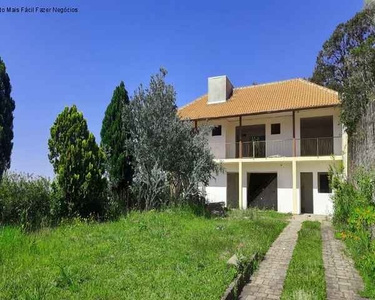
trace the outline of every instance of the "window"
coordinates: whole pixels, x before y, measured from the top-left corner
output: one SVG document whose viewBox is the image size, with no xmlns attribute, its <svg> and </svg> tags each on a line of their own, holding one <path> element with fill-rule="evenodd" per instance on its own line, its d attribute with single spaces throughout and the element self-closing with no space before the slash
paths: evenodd
<svg viewBox="0 0 375 300">
<path fill-rule="evenodd" d="M 280 134 L 281 132 L 281 128 L 280 123 L 275 123 L 277 124 L 271 124 L 271 134 L 273 135 Z"/>
<path fill-rule="evenodd" d="M 215 126 L 212 131 L 212 136 L 221 136 L 222 134 L 222 126 L 220 125 L 216 126 Z"/>
<path fill-rule="evenodd" d="M 330 182 L 328 173 L 318 173 L 318 192 L 321 193 L 331 193 L 332 191 L 330 186 Z"/>
</svg>

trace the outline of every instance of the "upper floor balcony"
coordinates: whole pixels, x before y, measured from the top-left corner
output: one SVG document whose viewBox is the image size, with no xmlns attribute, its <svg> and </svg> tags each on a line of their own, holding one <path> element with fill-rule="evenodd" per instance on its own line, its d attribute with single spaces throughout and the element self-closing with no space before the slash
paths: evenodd
<svg viewBox="0 0 375 300">
<path fill-rule="evenodd" d="M 225 159 L 248 158 L 256 159 L 259 158 L 271 158 L 294 157 L 314 157 L 331 156 L 333 155 L 338 156 L 342 155 L 343 151 L 342 136 L 337 137 L 329 137 L 307 138 L 297 139 L 275 140 L 256 140 L 244 142 L 226 143 L 210 143 L 210 146 L 216 159 Z"/>
</svg>

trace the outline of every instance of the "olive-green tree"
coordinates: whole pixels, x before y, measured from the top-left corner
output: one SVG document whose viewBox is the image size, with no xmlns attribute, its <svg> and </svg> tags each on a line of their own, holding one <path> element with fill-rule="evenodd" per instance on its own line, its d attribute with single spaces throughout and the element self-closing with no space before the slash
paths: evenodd
<svg viewBox="0 0 375 300">
<path fill-rule="evenodd" d="M 151 77 L 149 85 L 146 89 L 142 86 L 137 90 L 131 103 L 130 126 L 131 131 L 129 143 L 133 159 L 135 173 L 132 188 L 138 208 L 147 210 L 175 204 L 188 203 L 197 199 L 201 199 L 202 193 L 201 186 L 207 186 L 210 180 L 222 170 L 221 166 L 215 162 L 208 143 L 208 136 L 211 131 L 208 126 L 202 127 L 197 131 L 193 130 L 192 122 L 188 120 L 181 120 L 178 115 L 176 103 L 176 93 L 173 86 L 166 83 L 165 79 L 167 72 L 162 68 L 160 73 Z"/>
<path fill-rule="evenodd" d="M 62 214 L 70 216 L 78 215 L 84 217 L 94 214 L 103 214 L 105 206 L 105 187 L 106 181 L 103 176 L 104 172 L 104 154 L 96 143 L 93 134 L 89 132 L 86 121 L 75 105 L 71 107 L 67 107 L 59 114 L 50 131 L 51 136 L 48 142 L 49 148 L 49 158 L 55 172 L 58 185 L 61 191 L 62 201 Z"/>
<path fill-rule="evenodd" d="M 128 114 L 129 108 L 129 100 L 128 93 L 125 88 L 124 82 L 121 82 L 119 86 L 116 87 L 113 93 L 112 99 L 107 108 L 105 114 L 102 124 L 101 133 L 101 146 L 105 153 L 106 159 L 105 167 L 107 173 L 112 194 L 119 202 L 120 200 L 122 206 L 129 206 L 129 195 L 128 191 L 132 180 L 133 172 L 131 164 L 131 159 L 126 142 L 129 138 L 129 126 L 127 123 L 128 118 L 122 118 L 123 114 Z"/>
<path fill-rule="evenodd" d="M 11 154 L 13 146 L 13 112 L 15 108 L 15 103 L 11 96 L 12 87 L 11 86 L 9 76 L 8 76 L 5 64 L 0 57 L 0 182 L 4 171 L 10 168 L 11 160 Z"/>
</svg>

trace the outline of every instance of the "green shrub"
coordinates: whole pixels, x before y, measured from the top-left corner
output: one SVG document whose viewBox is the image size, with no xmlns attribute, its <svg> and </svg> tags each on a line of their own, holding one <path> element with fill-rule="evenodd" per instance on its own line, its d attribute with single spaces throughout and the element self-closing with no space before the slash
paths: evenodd
<svg viewBox="0 0 375 300">
<path fill-rule="evenodd" d="M 345 240 L 347 246 L 363 278 L 366 286 L 363 295 L 368 297 L 375 298 L 375 240 L 373 242 L 372 229 L 375 225 L 375 205 L 373 201 L 373 197 L 375 189 L 374 181 L 375 177 L 373 173 L 369 173 L 359 169 L 350 181 L 344 178 L 340 170 L 331 170 L 332 180 L 332 187 L 334 191 L 333 199 L 334 203 L 334 209 L 333 221 L 336 226 L 341 232 L 340 237 Z"/>
<path fill-rule="evenodd" d="M 375 207 L 372 205 L 370 205 L 366 207 L 359 207 L 355 208 L 353 212 L 352 212 L 348 221 L 349 228 L 352 232 L 363 231 L 368 232 L 369 236 L 369 238 L 371 238 L 371 234 L 370 230 L 372 225 L 375 224 Z"/>
<path fill-rule="evenodd" d="M 3 224 L 20 225 L 25 230 L 31 230 L 39 228 L 44 225 L 50 224 L 52 217 L 52 209 L 54 205 L 54 201 L 52 201 L 52 197 L 50 181 L 43 177 L 33 177 L 32 175 L 26 174 L 6 173 L 4 176 L 0 185 L 0 222 Z"/>
<path fill-rule="evenodd" d="M 374 178 L 373 174 L 367 173 L 362 170 L 358 170 L 357 172 L 349 182 L 343 175 L 343 169 L 341 167 L 337 169 L 331 169 L 331 185 L 334 192 L 332 197 L 334 205 L 334 211 L 333 220 L 336 225 L 341 226 L 346 226 L 353 212 L 355 212 L 357 208 L 361 208 L 374 205 L 372 199 L 374 192 Z"/>
<path fill-rule="evenodd" d="M 353 185 L 347 182 L 344 182 L 340 186 L 335 187 L 335 192 L 333 197 L 334 209 L 333 222 L 338 225 L 339 224 L 346 224 L 349 218 L 351 213 L 358 204 L 356 200 L 359 198 L 355 189 Z"/>
</svg>

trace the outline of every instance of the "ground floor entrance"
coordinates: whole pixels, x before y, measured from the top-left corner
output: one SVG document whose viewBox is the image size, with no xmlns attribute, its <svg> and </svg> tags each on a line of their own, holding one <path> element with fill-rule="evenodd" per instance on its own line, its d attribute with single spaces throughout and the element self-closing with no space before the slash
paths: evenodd
<svg viewBox="0 0 375 300">
<path fill-rule="evenodd" d="M 308 213 L 312 214 L 314 213 L 313 200 L 313 173 L 311 172 L 301 172 L 300 175 L 301 189 L 300 187 L 301 209 L 301 213 Z"/>
<path fill-rule="evenodd" d="M 247 207 L 257 207 L 263 209 L 268 209 L 277 210 L 277 173 L 248 173 L 247 176 L 248 187 L 247 192 Z"/>
</svg>

